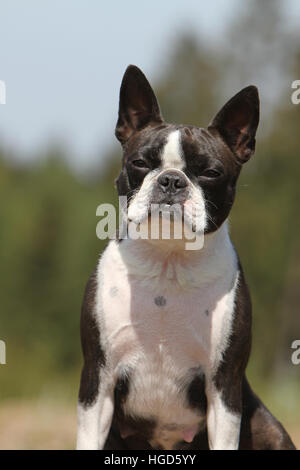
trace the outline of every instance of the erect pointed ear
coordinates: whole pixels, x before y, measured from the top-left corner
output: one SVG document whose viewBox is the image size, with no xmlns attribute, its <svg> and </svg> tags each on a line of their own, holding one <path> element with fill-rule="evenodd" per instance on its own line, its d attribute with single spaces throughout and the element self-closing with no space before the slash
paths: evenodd
<svg viewBox="0 0 300 470">
<path fill-rule="evenodd" d="M 254 86 L 249 86 L 243 89 L 226 103 L 213 120 L 209 126 L 209 129 L 216 129 L 221 135 L 240 163 L 246 162 L 254 152 L 255 148 L 255 136 L 259 120 L 259 97 L 257 88 Z"/>
<path fill-rule="evenodd" d="M 122 144 L 125 143 L 134 132 L 141 129 L 151 123 L 159 123 L 163 121 L 160 112 L 158 103 L 154 93 L 150 85 L 145 76 L 139 68 L 131 64 L 126 70 L 122 82 L 120 92 L 119 111 L 119 115 L 115 133 L 117 138 Z"/>
</svg>

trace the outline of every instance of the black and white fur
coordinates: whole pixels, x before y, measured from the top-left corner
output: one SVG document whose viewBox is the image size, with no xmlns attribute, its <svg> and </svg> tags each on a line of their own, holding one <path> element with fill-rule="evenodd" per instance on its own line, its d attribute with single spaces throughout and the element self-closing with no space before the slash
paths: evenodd
<svg viewBox="0 0 300 470">
<path fill-rule="evenodd" d="M 190 225 L 204 232 L 204 247 L 197 251 L 185 250 L 185 240 L 134 240 L 110 241 L 88 283 L 82 309 L 81 330 L 84 359 L 78 406 L 78 449 L 290 449 L 295 448 L 285 430 L 253 393 L 245 377 L 251 342 L 251 302 L 239 260 L 228 234 L 227 218 L 234 200 L 236 182 L 242 166 L 254 152 L 256 131 L 259 119 L 259 102 L 257 89 L 252 86 L 245 88 L 226 104 L 206 129 L 167 123 L 162 118 L 156 98 L 143 73 L 136 66 L 129 66 L 124 76 L 120 93 L 120 106 L 116 134 L 123 147 L 123 163 L 117 186 L 119 194 L 128 198 L 128 219 L 138 225 L 148 219 L 150 204 L 178 204 L 188 209 L 190 202 L 198 206 L 201 217 L 200 222 L 190 215 Z"/>
</svg>

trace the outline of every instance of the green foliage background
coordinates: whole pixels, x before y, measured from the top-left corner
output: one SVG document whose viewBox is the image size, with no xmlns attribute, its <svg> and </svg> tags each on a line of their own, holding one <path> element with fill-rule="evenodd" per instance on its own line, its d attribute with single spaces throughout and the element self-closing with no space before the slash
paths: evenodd
<svg viewBox="0 0 300 470">
<path fill-rule="evenodd" d="M 253 348 L 248 374 L 256 388 L 281 417 L 298 413 L 300 368 L 291 364 L 291 342 L 300 338 L 299 304 L 300 300 L 300 232 L 298 208 L 300 197 L 299 179 L 300 175 L 300 106 L 292 105 L 290 98 L 292 81 L 300 78 L 300 43 L 298 34 L 281 29 L 279 2 L 253 1 L 244 16 L 230 28 L 228 34 L 218 46 L 211 47 L 192 33 L 183 33 L 172 46 L 169 59 L 153 86 L 157 92 L 165 120 L 205 126 L 223 103 L 242 87 L 251 83 L 263 85 L 262 101 L 263 113 L 258 136 L 256 154 L 243 170 L 231 219 L 232 237 L 240 255 L 252 295 L 254 311 Z M 70 159 L 65 150 L 54 146 L 26 166 L 17 165 L 11 153 L 2 149 L 0 141 L 0 282 L 1 298 L 0 338 L 6 341 L 8 365 L 0 369 L 0 400 L 48 397 L 76 401 L 81 363 L 79 332 L 79 315 L 84 286 L 104 246 L 96 237 L 96 207 L 103 202 L 118 202 L 113 182 L 119 171 L 121 152 L 116 143 L 107 156 L 101 155 L 106 163 L 89 174 L 79 175 L 67 164 Z M 272 99 L 267 99 L 269 86 L 272 91 Z M 281 400 L 284 393 L 290 399 Z"/>
</svg>

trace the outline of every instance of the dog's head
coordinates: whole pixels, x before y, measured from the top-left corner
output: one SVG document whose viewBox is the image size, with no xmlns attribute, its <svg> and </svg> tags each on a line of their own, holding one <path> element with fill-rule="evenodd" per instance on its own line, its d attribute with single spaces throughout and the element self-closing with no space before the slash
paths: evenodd
<svg viewBox="0 0 300 470">
<path fill-rule="evenodd" d="M 169 205 L 178 204 L 187 209 L 194 204 L 202 211 L 202 229 L 206 234 L 215 231 L 227 218 L 234 200 L 236 183 L 242 164 L 247 161 L 254 152 L 256 131 L 259 119 L 259 100 L 257 88 L 252 86 L 243 89 L 225 104 L 207 128 L 167 123 L 163 120 L 156 97 L 149 83 L 141 70 L 134 66 L 129 66 L 124 75 L 120 92 L 119 116 L 116 128 L 116 135 L 123 148 L 122 170 L 117 181 L 119 196 L 128 196 L 128 218 L 138 224 L 148 216 L 151 204 Z"/>
</svg>

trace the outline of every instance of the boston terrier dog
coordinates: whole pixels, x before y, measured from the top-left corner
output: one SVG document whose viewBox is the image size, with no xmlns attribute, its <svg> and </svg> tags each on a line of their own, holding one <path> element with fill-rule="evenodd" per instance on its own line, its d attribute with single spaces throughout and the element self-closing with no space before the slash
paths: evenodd
<svg viewBox="0 0 300 470">
<path fill-rule="evenodd" d="M 156 97 L 144 74 L 136 66 L 129 66 L 124 75 L 120 92 L 119 116 L 115 133 L 123 148 L 122 170 L 117 180 L 118 195 L 127 197 L 128 220 L 138 225 L 149 218 L 150 204 L 177 204 L 187 209 L 194 203 L 201 208 L 200 221 L 193 221 L 203 233 L 203 246 L 197 250 L 187 250 L 185 239 L 139 238 L 110 241 L 87 285 L 82 308 L 81 335 L 84 360 L 79 394 L 77 448 L 117 450 L 134 449 L 294 449 L 293 443 L 285 430 L 253 392 L 245 376 L 251 341 L 251 301 L 239 259 L 229 237 L 227 219 L 234 200 L 236 184 L 242 165 L 254 154 L 256 132 L 259 120 L 259 99 L 256 87 L 249 86 L 238 93 L 222 108 L 207 128 L 168 123 L 163 120 Z"/>
</svg>

